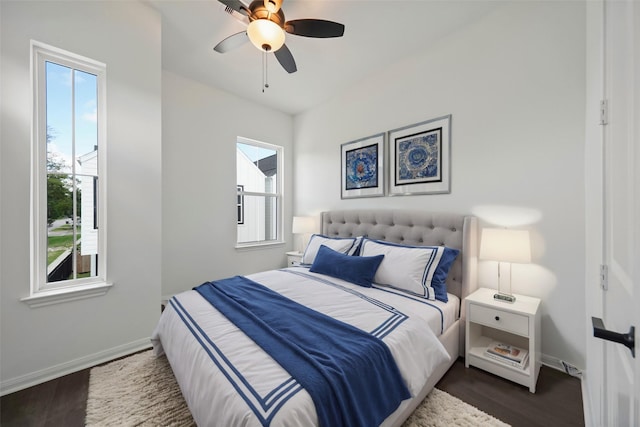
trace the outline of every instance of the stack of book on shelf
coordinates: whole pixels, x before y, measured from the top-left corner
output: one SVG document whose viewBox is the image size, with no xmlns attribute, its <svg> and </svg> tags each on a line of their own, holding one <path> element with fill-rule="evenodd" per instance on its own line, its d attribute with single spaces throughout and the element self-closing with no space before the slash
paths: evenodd
<svg viewBox="0 0 640 427">
<path fill-rule="evenodd" d="M 485 356 L 492 359 L 510 366 L 522 369 L 526 367 L 528 360 L 528 351 L 525 349 L 495 341 L 490 343 L 485 352 Z"/>
</svg>

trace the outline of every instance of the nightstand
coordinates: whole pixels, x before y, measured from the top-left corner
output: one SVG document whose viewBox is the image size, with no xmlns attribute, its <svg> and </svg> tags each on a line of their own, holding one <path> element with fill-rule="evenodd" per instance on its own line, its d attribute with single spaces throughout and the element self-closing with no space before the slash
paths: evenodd
<svg viewBox="0 0 640 427">
<path fill-rule="evenodd" d="M 174 295 L 175 294 L 171 294 L 169 295 L 163 295 L 161 298 L 161 313 L 163 312 L 168 305 L 170 300 Z"/>
<path fill-rule="evenodd" d="M 303 253 L 295 251 L 290 251 L 292 252 L 286 252 L 287 258 L 287 267 L 299 266 L 302 261 Z"/>
<path fill-rule="evenodd" d="M 516 301 L 512 303 L 494 300 L 493 296 L 497 290 L 485 288 L 480 288 L 465 299 L 466 312 L 465 367 L 474 366 L 517 383 L 528 387 L 531 393 L 535 393 L 536 384 L 541 365 L 541 330 L 540 299 L 516 294 Z M 529 351 L 529 360 L 524 369 L 512 366 L 493 359 L 485 355 L 485 350 L 492 341 L 496 341 L 525 349 Z"/>
</svg>

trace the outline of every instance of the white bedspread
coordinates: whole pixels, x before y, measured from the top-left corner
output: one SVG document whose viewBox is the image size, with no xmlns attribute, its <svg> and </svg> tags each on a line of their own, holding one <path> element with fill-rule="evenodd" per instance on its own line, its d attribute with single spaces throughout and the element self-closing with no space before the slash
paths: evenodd
<svg viewBox="0 0 640 427">
<path fill-rule="evenodd" d="M 187 291 L 174 297 L 163 313 L 152 337 L 155 355 L 166 354 L 187 403 L 196 422 L 202 426 L 258 426 L 262 425 L 283 426 L 309 426 L 318 425 L 314 405 L 308 393 L 266 353 L 231 323 L 195 291 Z M 253 274 L 247 277 L 315 310 L 372 333 L 387 344 L 410 391 L 415 397 L 435 368 L 449 361 L 448 355 L 432 330 L 442 329 L 443 311 L 430 305 L 375 288 L 365 288 L 323 275 L 311 273 L 306 268 L 293 268 Z"/>
</svg>

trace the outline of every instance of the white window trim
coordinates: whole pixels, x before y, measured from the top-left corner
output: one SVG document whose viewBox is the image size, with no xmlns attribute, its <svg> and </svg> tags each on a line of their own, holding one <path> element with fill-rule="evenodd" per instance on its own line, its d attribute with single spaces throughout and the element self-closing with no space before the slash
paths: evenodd
<svg viewBox="0 0 640 427">
<path fill-rule="evenodd" d="M 239 250 L 254 249 L 258 249 L 266 247 L 285 245 L 283 225 L 284 226 L 283 214 L 284 210 L 283 201 L 284 177 L 284 147 L 259 141 L 244 137 L 238 136 L 235 143 L 243 143 L 249 145 L 253 145 L 272 150 L 277 151 L 277 172 L 276 193 L 265 193 L 243 192 L 243 195 L 275 196 L 279 209 L 277 209 L 277 238 L 274 240 L 241 243 L 237 241 L 237 235 L 235 249 Z"/>
<path fill-rule="evenodd" d="M 113 285 L 112 283 L 100 282 L 98 283 L 62 287 L 58 289 L 45 291 L 41 291 L 36 294 L 21 299 L 21 301 L 33 308 L 83 299 L 105 295 Z"/>
<path fill-rule="evenodd" d="M 32 128 L 31 213 L 30 237 L 31 241 L 30 272 L 30 296 L 20 299 L 32 308 L 106 294 L 113 285 L 107 281 L 106 197 L 107 193 L 106 180 L 106 64 L 39 42 L 31 40 L 31 68 L 33 113 Z M 99 227 L 98 232 L 98 276 L 50 284 L 46 284 L 47 213 L 46 194 L 47 177 L 46 168 L 47 154 L 46 139 L 47 125 L 46 120 L 45 60 L 97 75 L 98 153 L 99 187 L 98 191 L 101 196 L 98 206 Z"/>
</svg>

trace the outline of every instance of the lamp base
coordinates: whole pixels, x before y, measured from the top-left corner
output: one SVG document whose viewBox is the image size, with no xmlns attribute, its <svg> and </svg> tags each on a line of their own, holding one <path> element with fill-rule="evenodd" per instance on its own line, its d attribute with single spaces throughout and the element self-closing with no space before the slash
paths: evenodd
<svg viewBox="0 0 640 427">
<path fill-rule="evenodd" d="M 497 300 L 505 302 L 514 303 L 516 299 L 515 296 L 509 294 L 497 293 L 493 296 L 495 300 Z"/>
</svg>

